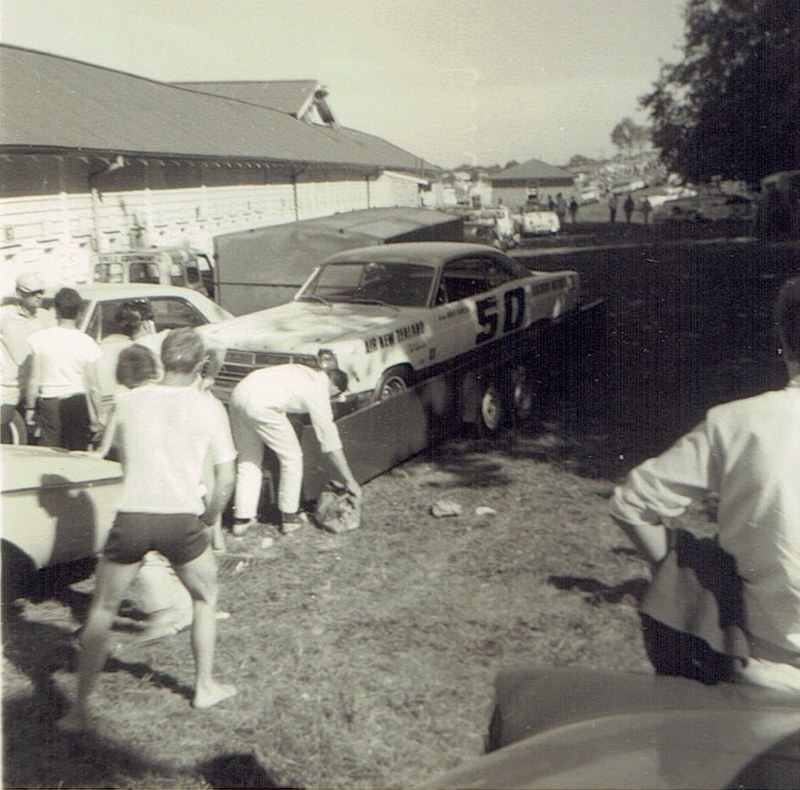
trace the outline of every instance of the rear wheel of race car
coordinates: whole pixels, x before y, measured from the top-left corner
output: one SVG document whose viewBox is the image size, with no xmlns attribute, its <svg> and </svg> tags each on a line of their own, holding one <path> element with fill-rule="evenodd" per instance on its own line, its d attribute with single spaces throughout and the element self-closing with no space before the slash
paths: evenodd
<svg viewBox="0 0 800 790">
<path fill-rule="evenodd" d="M 517 364 L 509 371 L 507 384 L 508 402 L 510 415 L 516 425 L 523 423 L 530 417 L 533 410 L 535 391 L 534 384 L 528 367 L 523 364 Z"/>
<path fill-rule="evenodd" d="M 23 445 L 27 443 L 28 439 L 28 430 L 25 422 L 21 414 L 15 410 L 12 418 L 6 427 L 8 438 L 8 442 L 11 444 Z"/>
<path fill-rule="evenodd" d="M 497 435 L 503 426 L 506 409 L 502 389 L 495 381 L 489 380 L 482 385 L 477 405 L 477 413 L 476 428 L 479 436 L 488 437 Z"/>
<path fill-rule="evenodd" d="M 403 366 L 396 366 L 385 371 L 382 375 L 373 393 L 373 401 L 378 402 L 383 401 L 396 396 L 407 390 L 411 384 L 413 374 L 410 369 Z"/>
</svg>

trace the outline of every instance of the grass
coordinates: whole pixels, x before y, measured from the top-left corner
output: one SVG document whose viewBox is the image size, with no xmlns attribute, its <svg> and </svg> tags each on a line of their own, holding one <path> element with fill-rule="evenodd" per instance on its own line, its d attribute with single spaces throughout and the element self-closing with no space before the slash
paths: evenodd
<svg viewBox="0 0 800 790">
<path fill-rule="evenodd" d="M 43 600 L 21 600 L 4 611 L 4 784 L 8 787 L 410 787 L 480 754 L 491 701 L 492 679 L 499 669 L 519 663 L 647 670 L 634 607 L 646 583 L 646 570 L 604 514 L 611 487 L 635 462 L 661 449 L 700 418 L 710 404 L 780 385 L 782 375 L 771 335 L 770 306 L 780 281 L 798 269 L 798 250 L 792 247 L 703 239 L 675 243 L 653 235 L 629 246 L 539 256 L 539 246 L 522 251 L 536 268 L 577 267 L 588 289 L 608 295 L 607 353 L 561 371 L 531 424 L 494 442 L 456 437 L 367 484 L 365 488 L 365 521 L 361 529 L 338 536 L 309 529 L 282 538 L 269 526 L 229 546 L 234 556 L 222 562 L 221 604 L 233 617 L 219 624 L 218 675 L 239 685 L 239 697 L 205 713 L 191 710 L 192 658 L 186 634 L 112 658 L 98 684 L 93 704 L 104 726 L 97 735 L 77 739 L 60 736 L 52 727 L 74 689 L 74 653 L 67 637 L 85 615 L 91 582 L 77 583 Z M 444 498 L 462 505 L 458 517 L 433 518 L 429 505 Z M 697 509 L 688 522 L 703 525 L 707 514 Z M 262 536 L 275 536 L 274 547 L 261 550 Z M 478 507 L 491 507 L 495 514 L 478 515 Z"/>
</svg>

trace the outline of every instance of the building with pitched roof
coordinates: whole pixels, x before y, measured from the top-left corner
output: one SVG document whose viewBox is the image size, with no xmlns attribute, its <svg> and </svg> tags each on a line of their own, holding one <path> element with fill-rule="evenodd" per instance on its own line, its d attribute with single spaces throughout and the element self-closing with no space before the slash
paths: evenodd
<svg viewBox="0 0 800 790">
<path fill-rule="evenodd" d="M 93 252 L 148 246 L 188 245 L 211 253 L 215 234 L 374 207 L 420 205 L 419 190 L 439 168 L 379 137 L 338 126 L 327 101 L 327 91 L 315 79 L 275 83 L 223 83 L 169 84 L 63 57 L 0 44 L 0 246 L 4 263 L 1 275 L 7 285 L 20 271 L 39 270 L 48 282 L 79 281 L 88 271 Z"/>
<path fill-rule="evenodd" d="M 567 202 L 576 190 L 574 176 L 565 170 L 536 159 L 532 159 L 489 176 L 492 187 L 492 202 L 496 204 L 501 203 L 515 209 L 535 201 L 546 204 L 551 196 L 555 200 L 558 193 L 562 193 Z"/>
</svg>

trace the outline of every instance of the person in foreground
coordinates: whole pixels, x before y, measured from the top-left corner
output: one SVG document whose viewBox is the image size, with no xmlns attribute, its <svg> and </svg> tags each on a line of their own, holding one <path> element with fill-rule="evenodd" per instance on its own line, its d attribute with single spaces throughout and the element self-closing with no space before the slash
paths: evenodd
<svg viewBox="0 0 800 790">
<path fill-rule="evenodd" d="M 784 389 L 716 406 L 708 412 L 705 420 L 659 457 L 648 460 L 631 472 L 625 485 L 615 488 L 609 513 L 655 569 L 653 582 L 656 586 L 668 555 L 673 552 L 675 531 L 666 529 L 664 523 L 681 516 L 693 500 L 701 500 L 710 493 L 720 498 L 717 512 L 719 549 L 735 562 L 735 576 L 742 589 L 740 627 L 747 645 L 732 662 L 732 680 L 792 692 L 800 692 L 800 277 L 785 282 L 778 295 L 775 317 L 781 352 L 787 365 L 789 381 Z M 729 586 L 718 598 L 720 615 L 734 592 Z M 675 587 L 676 598 L 694 594 Z M 701 577 L 709 571 L 707 562 L 696 570 Z M 683 573 L 683 563 L 677 562 L 677 574 Z M 678 629 L 698 636 L 688 627 Z"/>
<path fill-rule="evenodd" d="M 347 389 L 347 375 L 337 368 L 317 370 L 302 364 L 284 364 L 253 371 L 237 384 L 232 394 L 230 405 L 231 424 L 238 457 L 233 534 L 239 538 L 255 523 L 262 482 L 262 461 L 265 444 L 276 453 L 280 466 L 278 504 L 281 514 L 280 532 L 287 535 L 309 522 L 300 510 L 303 475 L 303 458 L 301 445 L 286 414 L 308 414 L 322 450 L 352 493 L 360 497 L 361 490 L 346 460 L 338 430 L 334 422 L 330 399 Z"/>
<path fill-rule="evenodd" d="M 201 340 L 192 328 L 173 330 L 164 341 L 161 355 L 166 374 L 159 383 L 147 384 L 117 396 L 117 431 L 123 469 L 123 488 L 116 517 L 97 569 L 95 593 L 80 644 L 77 699 L 71 710 L 57 724 L 64 731 L 80 731 L 89 727 L 88 697 L 108 655 L 111 627 L 123 597 L 149 551 L 160 551 L 170 562 L 192 597 L 194 614 L 190 636 L 197 675 L 193 703 L 196 708 L 208 708 L 236 694 L 235 687 L 217 681 L 212 675 L 216 635 L 217 566 L 210 544 L 210 529 L 231 497 L 235 476 L 235 450 L 223 405 L 196 388 L 196 381 L 207 357 Z M 202 481 L 206 453 L 214 459 L 215 483 L 204 502 Z"/>
</svg>

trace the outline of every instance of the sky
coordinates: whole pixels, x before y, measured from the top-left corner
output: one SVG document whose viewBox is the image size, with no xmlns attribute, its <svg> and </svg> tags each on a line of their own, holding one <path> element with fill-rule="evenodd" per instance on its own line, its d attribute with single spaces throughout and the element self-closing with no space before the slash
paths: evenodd
<svg viewBox="0 0 800 790">
<path fill-rule="evenodd" d="M 328 101 L 339 123 L 383 138 L 441 167 L 452 168 L 464 163 L 485 166 L 535 158 L 558 166 L 576 154 L 600 159 L 615 154 L 610 131 L 626 116 L 644 125 L 648 118 L 638 107 L 638 98 L 650 90 L 663 62 L 680 62 L 684 35 L 683 12 L 686 0 L 0 0 L 0 41 L 68 57 L 162 81 L 269 80 L 315 79 L 329 88 Z"/>
</svg>

